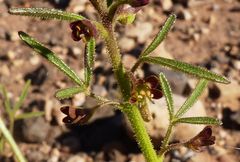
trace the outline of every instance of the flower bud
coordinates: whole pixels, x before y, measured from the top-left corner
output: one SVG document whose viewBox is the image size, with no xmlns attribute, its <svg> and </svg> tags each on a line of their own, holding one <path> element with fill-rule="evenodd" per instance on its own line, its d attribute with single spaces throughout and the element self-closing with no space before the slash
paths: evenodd
<svg viewBox="0 0 240 162">
<path fill-rule="evenodd" d="M 117 15 L 118 13 L 117 20 L 117 21 L 124 25 L 132 24 L 134 22 L 136 15 L 136 14 L 139 10 L 139 8 L 135 8 L 131 7 L 123 8 L 123 7 L 119 9 Z"/>
</svg>

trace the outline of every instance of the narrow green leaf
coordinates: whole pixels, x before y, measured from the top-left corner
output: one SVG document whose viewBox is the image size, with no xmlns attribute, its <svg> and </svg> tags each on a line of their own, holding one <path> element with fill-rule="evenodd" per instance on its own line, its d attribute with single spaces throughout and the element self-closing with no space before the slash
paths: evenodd
<svg viewBox="0 0 240 162">
<path fill-rule="evenodd" d="M 188 74 L 192 75 L 199 78 L 205 78 L 205 79 L 217 82 L 227 84 L 231 82 L 226 78 L 220 75 L 210 71 L 202 67 L 196 66 L 186 63 L 175 60 L 165 58 L 161 57 L 151 57 L 147 56 L 142 58 L 142 62 L 146 62 L 149 63 L 162 65 L 162 66 L 174 69 L 175 70 L 181 71 Z"/>
<path fill-rule="evenodd" d="M 166 21 L 163 26 L 159 33 L 158 33 L 154 39 L 150 44 L 142 53 L 140 56 L 141 57 L 146 56 L 156 49 L 165 38 L 170 30 L 176 19 L 176 15 L 175 14 L 171 14 Z"/>
<path fill-rule="evenodd" d="M 184 115 L 192 106 L 197 100 L 199 96 L 203 93 L 204 90 L 207 86 L 208 81 L 205 79 L 201 79 L 196 86 L 196 87 L 192 93 L 187 99 L 178 111 L 175 116 L 177 118 L 178 118 Z"/>
<path fill-rule="evenodd" d="M 196 124 L 200 124 L 215 125 L 221 125 L 222 123 L 221 121 L 215 118 L 209 117 L 187 117 L 185 118 L 181 118 L 177 119 L 174 123 L 183 123 Z"/>
<path fill-rule="evenodd" d="M 85 74 L 84 72 L 85 78 L 85 82 L 86 86 L 89 86 L 92 79 L 93 72 L 94 60 L 95 49 L 96 43 L 95 45 L 95 40 L 96 39 L 92 38 L 88 41 L 85 53 L 85 62 L 84 60 L 85 68 Z"/>
<path fill-rule="evenodd" d="M 55 97 L 57 97 L 59 99 L 65 99 L 73 97 L 74 95 L 85 91 L 85 88 L 81 87 L 70 87 L 72 88 L 61 89 L 56 92 Z"/>
<path fill-rule="evenodd" d="M 38 53 L 45 58 L 50 62 L 55 65 L 58 69 L 65 73 L 69 78 L 80 86 L 84 86 L 84 84 L 83 82 L 73 70 L 67 65 L 56 55 L 50 50 L 42 45 L 42 44 L 36 41 L 36 40 L 25 33 L 20 31 L 19 34 L 20 38 L 28 45 L 32 48 Z"/>
<path fill-rule="evenodd" d="M 0 154 L 2 154 L 4 150 L 4 146 L 5 140 L 2 134 L 0 134 Z"/>
<path fill-rule="evenodd" d="M 40 112 L 35 112 L 23 113 L 16 116 L 15 119 L 17 120 L 30 118 L 37 117 L 44 115 L 44 112 L 42 111 L 38 111 Z"/>
<path fill-rule="evenodd" d="M 27 95 L 29 87 L 30 87 L 31 81 L 32 80 L 28 80 L 25 85 L 19 98 L 19 99 L 16 104 L 15 104 L 13 109 L 14 113 L 22 106 L 23 102 L 25 99 Z"/>
<path fill-rule="evenodd" d="M 0 85 L 0 91 L 1 91 L 4 98 L 4 104 L 3 102 L 4 106 L 4 107 L 9 116 L 12 116 L 12 113 L 10 100 L 8 96 L 6 88 L 2 85 Z"/>
<path fill-rule="evenodd" d="M 5 124 L 1 118 L 0 116 L 0 130 L 2 133 L 4 137 L 11 147 L 16 158 L 16 161 L 21 162 L 26 162 L 26 160 L 23 155 L 15 141 L 10 132 L 6 127 Z"/>
<path fill-rule="evenodd" d="M 173 101 L 172 93 L 169 82 L 167 80 L 163 73 L 160 73 L 159 77 L 160 79 L 161 86 L 163 93 L 164 94 L 168 109 L 169 113 L 169 116 L 171 120 L 173 117 L 174 112 Z"/>
<path fill-rule="evenodd" d="M 74 21 L 86 19 L 83 16 L 76 14 L 63 11 L 55 9 L 39 8 L 11 8 L 10 10 L 9 8 L 9 13 L 15 15 L 27 16 L 36 17 L 47 19 L 56 19 L 63 20 Z"/>
</svg>

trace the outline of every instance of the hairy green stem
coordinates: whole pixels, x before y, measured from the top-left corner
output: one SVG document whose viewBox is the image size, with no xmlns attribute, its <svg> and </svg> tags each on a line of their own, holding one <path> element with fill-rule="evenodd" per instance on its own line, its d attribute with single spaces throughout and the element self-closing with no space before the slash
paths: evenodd
<svg viewBox="0 0 240 162">
<path fill-rule="evenodd" d="M 128 101 L 130 97 L 130 81 L 125 69 L 121 61 L 121 57 L 117 42 L 113 31 L 112 27 L 108 27 L 112 25 L 110 24 L 105 24 L 105 29 L 106 27 L 107 34 L 105 38 L 105 41 L 107 49 L 110 59 L 113 69 L 115 75 L 120 87 L 124 101 Z"/>
<path fill-rule="evenodd" d="M 168 127 L 166 134 L 162 143 L 160 153 L 159 152 L 160 157 L 164 156 L 164 155 L 167 150 L 169 141 L 171 136 L 173 126 L 172 122 Z"/>
<path fill-rule="evenodd" d="M 131 69 L 131 72 L 134 73 L 140 65 L 142 62 L 141 58 L 140 57 Z"/>
<path fill-rule="evenodd" d="M 26 161 L 18 147 L 16 143 L 11 135 L 11 133 L 9 132 L 1 118 L 0 119 L 0 130 L 10 145 L 11 146 L 14 153 L 18 161 L 19 162 L 26 162 Z"/>
<path fill-rule="evenodd" d="M 158 162 L 159 160 L 151 142 L 150 138 L 144 126 L 144 122 L 138 109 L 136 106 L 128 104 L 122 110 L 127 116 L 130 122 L 134 132 L 139 146 L 147 162 Z"/>
<path fill-rule="evenodd" d="M 103 22 L 103 27 L 106 29 L 100 29 L 104 32 L 103 36 L 107 49 L 113 69 L 115 75 L 121 90 L 123 98 L 124 101 L 128 101 L 130 97 L 131 91 L 130 84 L 130 80 L 122 64 L 121 60 L 121 56 L 113 30 L 111 22 L 105 23 L 107 22 Z M 144 122 L 138 109 L 136 106 L 131 106 L 130 103 L 128 107 L 123 107 L 122 111 L 125 112 L 133 128 L 137 142 L 138 142 L 139 146 L 145 157 L 148 162 L 157 162 L 158 160 L 156 152 L 154 149 L 145 127 L 144 126 Z M 100 25 L 99 28 L 101 28 Z"/>
</svg>

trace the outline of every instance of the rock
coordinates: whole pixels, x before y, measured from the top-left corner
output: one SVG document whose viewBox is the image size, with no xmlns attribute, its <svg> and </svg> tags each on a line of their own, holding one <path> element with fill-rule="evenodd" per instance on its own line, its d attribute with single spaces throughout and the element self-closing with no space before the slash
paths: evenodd
<svg viewBox="0 0 240 162">
<path fill-rule="evenodd" d="M 86 97 L 84 93 L 79 93 L 73 96 L 73 106 L 79 106 L 83 105 L 86 100 Z"/>
<path fill-rule="evenodd" d="M 47 162 L 58 162 L 61 154 L 58 149 L 54 148 L 51 152 L 49 159 L 48 158 Z"/>
<path fill-rule="evenodd" d="M 75 152 L 80 150 L 82 145 L 81 146 L 80 139 L 80 138 L 75 135 L 69 135 L 65 137 L 61 140 L 61 151 L 69 153 L 71 152 Z"/>
<path fill-rule="evenodd" d="M 172 0 L 163 0 L 161 1 L 162 5 L 163 11 L 170 11 L 172 9 L 173 5 Z"/>
<path fill-rule="evenodd" d="M 192 18 L 192 14 L 189 12 L 190 11 L 184 8 L 182 7 L 184 6 L 179 5 L 175 5 L 173 9 L 179 19 L 187 20 L 191 20 Z"/>
<path fill-rule="evenodd" d="M 184 91 L 188 83 L 188 79 L 185 74 L 175 71 L 169 70 L 158 65 L 150 65 L 150 71 L 156 74 L 157 75 L 159 75 L 161 71 L 162 72 L 163 72 L 168 80 L 171 86 L 172 91 L 176 94 L 181 94 L 179 95 L 183 94 Z"/>
<path fill-rule="evenodd" d="M 37 117 L 37 118 L 24 119 L 23 122 L 22 128 L 23 132 L 22 131 L 24 139 L 28 142 L 39 143 L 45 141 L 48 136 L 48 133 L 50 129 L 50 125 L 41 117 Z"/>
<path fill-rule="evenodd" d="M 141 43 L 145 43 L 145 42 L 149 37 L 151 34 L 153 30 L 153 25 L 151 23 L 147 22 L 136 22 L 136 26 L 135 27 L 133 26 L 129 26 L 129 29 L 126 29 L 127 33 L 126 31 L 126 36 L 130 37 L 137 38 L 138 42 Z"/>
<path fill-rule="evenodd" d="M 10 70 L 6 64 L 2 65 L 1 66 L 0 73 L 1 75 L 6 77 L 10 76 Z"/>
<path fill-rule="evenodd" d="M 122 60 L 123 63 L 127 69 L 129 69 L 136 63 L 137 59 L 133 56 L 132 55 L 124 54 Z"/>
<path fill-rule="evenodd" d="M 114 116 L 115 112 L 114 114 L 114 109 L 110 106 L 104 106 L 100 108 L 96 110 L 96 111 L 93 116 L 92 116 L 88 122 L 89 123 L 91 123 L 97 120 L 106 118 Z M 96 100 L 95 100 L 91 98 L 87 97 L 86 100 L 86 101 L 83 106 L 83 107 L 87 108 L 91 108 L 97 105 L 97 104 Z"/>
<path fill-rule="evenodd" d="M 240 85 L 235 81 L 234 80 L 231 82 L 232 83 L 227 85 L 221 84 L 217 84 L 218 88 L 220 89 L 221 95 L 219 99 L 217 100 L 220 102 L 225 106 L 223 107 L 229 107 L 231 110 L 236 111 L 239 109 L 240 104 L 239 100 L 240 96 L 239 89 L 240 89 Z"/>
<path fill-rule="evenodd" d="M 38 68 L 31 72 L 25 75 L 24 80 L 25 80 L 31 79 L 31 84 L 33 85 L 37 85 L 39 86 L 43 84 L 47 78 L 47 75 L 48 71 L 46 67 L 43 64 L 38 67 Z"/>
<path fill-rule="evenodd" d="M 18 41 L 19 39 L 18 32 L 17 31 L 13 31 L 9 33 L 7 33 L 7 38 L 8 36 L 10 40 L 13 41 Z"/>
<path fill-rule="evenodd" d="M 149 103 L 149 107 L 153 117 L 153 120 L 145 124 L 147 130 L 153 142 L 156 147 L 159 147 L 161 143 L 161 140 L 165 135 L 168 125 L 169 121 L 168 120 L 168 112 L 164 98 L 158 100 L 154 100 L 155 104 Z M 175 127 L 173 135 L 174 139 L 175 140 L 184 141 L 197 135 L 204 127 L 203 125 L 180 124 Z M 184 116 L 187 117 L 202 116 L 206 116 L 206 114 L 203 103 L 201 101 L 197 101 L 193 106 Z M 187 99 L 178 95 L 173 95 L 173 99 L 175 108 L 175 113 L 179 107 L 180 108 L 185 101 Z M 131 136 L 132 134 L 132 130 L 129 125 L 128 121 L 126 123 L 127 131 Z"/>
<path fill-rule="evenodd" d="M 15 59 L 16 55 L 16 53 L 15 52 L 10 50 L 10 51 L 7 52 L 7 56 L 9 59 L 9 60 L 13 61 Z"/>
<path fill-rule="evenodd" d="M 135 42 L 132 38 L 124 37 L 122 38 L 120 38 L 119 43 L 120 48 L 124 51 L 128 51 L 132 50 L 135 46 Z"/>
<path fill-rule="evenodd" d="M 183 10 L 183 15 L 184 19 L 188 21 L 192 19 L 192 14 L 187 10 Z"/>
<path fill-rule="evenodd" d="M 79 155 L 75 155 L 71 157 L 69 159 L 68 158 L 66 162 L 93 162 L 93 159 L 86 154 L 84 153 L 83 153 Z"/>
<path fill-rule="evenodd" d="M 143 155 L 144 154 L 130 154 L 128 158 L 129 158 L 129 161 L 134 162 L 141 162 L 145 161 L 145 159 Z"/>
<path fill-rule="evenodd" d="M 80 0 L 82 1 L 76 0 L 71 0 L 68 8 L 70 8 L 74 13 L 78 13 L 83 12 L 86 8 L 85 4 L 87 3 L 87 0 Z"/>
<path fill-rule="evenodd" d="M 201 152 L 203 153 L 198 153 L 191 157 L 191 158 L 190 162 L 218 162 L 214 157 L 214 156 L 208 154 L 210 153 L 205 152 Z"/>
<path fill-rule="evenodd" d="M 233 60 L 233 65 L 236 70 L 240 70 L 240 60 L 235 60 L 234 62 Z"/>
<path fill-rule="evenodd" d="M 126 156 L 121 152 L 127 152 L 126 147 L 123 146 L 123 143 L 119 142 L 111 142 L 113 143 L 106 144 L 103 148 L 103 149 L 105 156 L 107 156 L 108 161 L 114 161 L 123 162 L 127 161 Z"/>
<path fill-rule="evenodd" d="M 29 59 L 31 60 L 29 60 L 32 65 L 38 65 L 40 62 L 40 57 L 36 55 L 34 55 Z"/>
<path fill-rule="evenodd" d="M 231 116 L 230 118 L 240 125 L 240 109 L 238 112 L 232 115 Z"/>
<path fill-rule="evenodd" d="M 108 94 L 108 93 L 105 87 L 100 85 L 94 85 L 93 88 L 93 90 L 92 90 L 94 94 L 104 97 Z"/>
<path fill-rule="evenodd" d="M 173 59 L 173 57 L 171 53 L 166 49 L 165 42 L 163 42 L 149 55 L 154 56 L 159 56 L 170 59 Z"/>
</svg>

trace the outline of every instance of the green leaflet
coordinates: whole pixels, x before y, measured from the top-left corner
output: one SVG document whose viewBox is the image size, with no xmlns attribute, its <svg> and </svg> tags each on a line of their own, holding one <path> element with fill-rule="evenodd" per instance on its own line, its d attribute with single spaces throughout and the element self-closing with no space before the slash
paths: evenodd
<svg viewBox="0 0 240 162">
<path fill-rule="evenodd" d="M 92 79 L 93 73 L 94 59 L 95 49 L 96 43 L 95 45 L 95 40 L 96 39 L 92 38 L 87 42 L 87 45 L 84 58 L 85 59 L 84 63 L 85 65 L 85 69 L 84 73 L 85 77 L 85 83 L 87 87 L 90 85 Z"/>
<path fill-rule="evenodd" d="M 169 114 L 170 120 L 173 118 L 174 112 L 173 102 L 172 93 L 169 82 L 167 80 L 163 73 L 160 73 L 159 77 L 160 79 L 161 86 L 163 93 L 164 94 L 167 105 L 168 110 Z"/>
<path fill-rule="evenodd" d="M 50 50 L 42 45 L 42 44 L 36 41 L 36 40 L 25 33 L 20 31 L 19 34 L 20 38 L 28 45 L 32 48 L 38 53 L 45 58 L 50 62 L 55 65 L 58 69 L 65 73 L 69 78 L 80 86 L 84 86 L 84 84 L 83 82 L 71 68 L 67 65 L 56 55 Z"/>
<path fill-rule="evenodd" d="M 63 11 L 55 9 L 39 8 L 11 8 L 10 10 L 9 8 L 9 13 L 15 15 L 29 16 L 33 17 L 37 17 L 47 19 L 55 19 L 64 20 L 73 21 L 82 20 L 86 18 L 80 15 Z"/>
<path fill-rule="evenodd" d="M 0 91 L 2 94 L 4 98 L 4 105 L 5 109 L 9 116 L 11 116 L 12 112 L 10 101 L 9 96 L 8 98 L 8 94 L 6 88 L 2 85 L 0 85 Z"/>
<path fill-rule="evenodd" d="M 176 123 L 183 123 L 196 124 L 200 124 L 215 125 L 221 125 L 222 123 L 221 121 L 215 118 L 207 117 L 188 117 L 184 118 L 180 118 L 173 122 Z"/>
<path fill-rule="evenodd" d="M 191 95 L 190 95 L 181 107 L 177 112 L 175 116 L 175 118 L 178 118 L 184 115 L 193 105 L 197 100 L 198 98 L 202 93 L 207 86 L 208 81 L 204 79 L 201 79 L 198 83 Z"/>
<path fill-rule="evenodd" d="M 27 95 L 29 87 L 30 87 L 31 81 L 32 80 L 28 80 L 25 85 L 19 98 L 19 99 L 16 104 L 15 104 L 13 109 L 14 113 L 14 115 L 16 111 L 22 106 L 23 102 L 25 99 Z"/>
<path fill-rule="evenodd" d="M 62 89 L 58 90 L 55 95 L 55 97 L 56 97 L 61 100 L 61 99 L 65 99 L 73 97 L 74 95 L 85 91 L 85 87 L 69 87 L 71 88 Z"/>
<path fill-rule="evenodd" d="M 202 67 L 196 66 L 186 63 L 175 60 L 165 58 L 161 57 L 154 57 L 146 56 L 141 59 L 143 63 L 144 62 L 162 65 L 162 66 L 171 68 L 175 70 L 181 71 L 188 74 L 192 75 L 199 78 L 205 78 L 205 79 L 217 82 L 227 84 L 231 82 L 226 78 L 222 76 L 208 70 Z"/>
<path fill-rule="evenodd" d="M 12 149 L 17 161 L 20 162 L 27 162 L 19 148 L 10 132 L 5 125 L 5 124 L 0 116 L 0 131 L 3 135 L 7 142 L 8 142 Z"/>
<path fill-rule="evenodd" d="M 17 120 L 30 118 L 37 117 L 44 115 L 44 112 L 42 111 L 38 111 L 40 112 L 35 112 L 23 113 L 16 116 L 15 119 Z"/>
<path fill-rule="evenodd" d="M 154 39 L 150 44 L 142 53 L 140 56 L 141 57 L 147 56 L 149 54 L 156 49 L 165 38 L 170 30 L 176 19 L 176 15 L 175 14 L 171 14 L 173 15 L 170 15 L 168 19 L 167 19 L 159 33 L 158 33 Z"/>
</svg>

